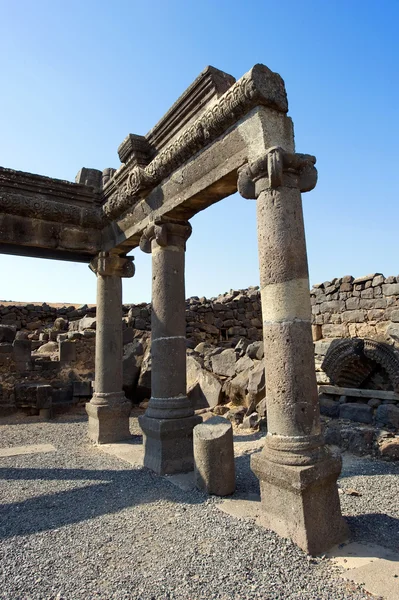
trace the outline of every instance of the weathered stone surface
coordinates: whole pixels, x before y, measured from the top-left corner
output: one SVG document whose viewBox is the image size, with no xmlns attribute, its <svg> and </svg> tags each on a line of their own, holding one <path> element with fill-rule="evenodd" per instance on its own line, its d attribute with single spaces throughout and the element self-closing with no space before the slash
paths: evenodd
<svg viewBox="0 0 399 600">
<path fill-rule="evenodd" d="M 264 366 L 263 361 L 259 361 L 249 373 L 248 384 L 248 393 L 259 401 L 265 394 L 265 370 Z"/>
<path fill-rule="evenodd" d="M 383 404 L 377 408 L 376 415 L 376 424 L 381 427 L 386 427 L 394 429 L 399 429 L 399 407 L 391 404 Z"/>
<path fill-rule="evenodd" d="M 11 325 L 7 325 L 1 324 L 0 327 L 0 343 L 12 343 L 14 340 L 16 336 L 16 327 Z"/>
<path fill-rule="evenodd" d="M 206 491 L 210 494 L 221 496 L 231 495 L 235 489 L 235 471 L 233 437 L 232 425 L 228 420 L 221 417 L 216 416 L 207 420 L 207 422 L 196 426 L 193 433 L 195 474 L 195 479 L 197 487 Z"/>
<path fill-rule="evenodd" d="M 339 406 L 339 417 L 342 419 L 347 419 L 358 422 L 363 423 L 371 423 L 373 419 L 373 412 L 370 406 L 358 403 L 346 403 Z"/>
<path fill-rule="evenodd" d="M 92 330 L 96 330 L 96 325 L 97 319 L 93 317 L 90 317 L 86 316 L 80 320 L 79 323 L 79 331 L 84 331 L 88 329 Z"/>
<path fill-rule="evenodd" d="M 329 397 L 323 394 L 319 395 L 320 409 L 320 413 L 325 416 L 332 417 L 338 417 L 340 408 L 340 404 Z"/>
<path fill-rule="evenodd" d="M 212 368 L 213 372 L 217 374 L 222 376 L 231 377 L 235 375 L 235 367 L 237 360 L 237 355 L 234 349 L 227 349 L 222 352 L 213 356 L 211 360 Z"/>
<path fill-rule="evenodd" d="M 263 358 L 264 354 L 264 347 L 263 342 L 259 341 L 250 344 L 247 348 L 246 353 L 249 358 L 253 359 L 260 360 Z"/>
<path fill-rule="evenodd" d="M 384 459 L 399 460 L 399 436 L 394 438 L 385 440 L 380 444 L 379 449 L 379 455 Z"/>
<path fill-rule="evenodd" d="M 222 386 L 218 379 L 210 372 L 202 368 L 201 363 L 192 356 L 187 356 L 187 395 L 192 401 L 195 410 L 202 408 L 211 407 L 213 408 L 219 404 L 221 398 Z"/>
<path fill-rule="evenodd" d="M 235 370 L 237 374 L 238 373 L 252 369 L 254 365 L 254 362 L 249 356 L 243 355 L 237 362 L 235 366 Z"/>
<path fill-rule="evenodd" d="M 47 342 L 39 347 L 37 351 L 37 353 L 42 354 L 51 354 L 58 353 L 59 347 L 58 343 L 56 342 Z"/>
<path fill-rule="evenodd" d="M 226 381 L 223 387 L 223 391 L 228 400 L 234 404 L 241 405 L 245 405 L 246 401 L 248 384 L 249 375 L 250 371 L 246 370 L 239 373 L 234 377 Z"/>
<path fill-rule="evenodd" d="M 387 296 L 399 295 L 399 283 L 390 283 L 382 285 L 382 290 L 384 295 Z"/>
</svg>

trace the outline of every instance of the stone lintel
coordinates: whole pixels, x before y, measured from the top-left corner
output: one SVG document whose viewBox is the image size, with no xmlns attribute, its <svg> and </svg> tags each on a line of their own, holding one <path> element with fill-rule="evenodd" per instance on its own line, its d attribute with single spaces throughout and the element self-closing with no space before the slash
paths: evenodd
<svg viewBox="0 0 399 600">
<path fill-rule="evenodd" d="M 91 258 L 97 254 L 101 248 L 101 232 L 97 229 L 84 228 L 59 222 L 50 222 L 32 218 L 0 213 L 0 249 L 1 253 L 81 262 L 89 262 Z"/>
<path fill-rule="evenodd" d="M 292 124 L 291 119 L 284 114 L 263 106 L 255 108 L 236 125 L 181 167 L 177 168 L 173 175 L 148 194 L 145 199 L 132 204 L 130 210 L 116 220 L 114 226 L 106 226 L 103 231 L 104 250 L 109 250 L 115 247 L 126 253 L 139 245 L 141 236 L 146 227 L 155 219 L 163 217 L 186 221 L 202 210 L 237 191 L 237 170 L 249 160 L 252 160 L 265 152 L 268 147 L 278 144 L 290 151 L 294 151 Z"/>
<path fill-rule="evenodd" d="M 264 106 L 275 112 L 286 114 L 288 106 L 284 83 L 281 77 L 263 65 L 257 64 L 239 80 L 231 85 L 221 96 L 209 104 L 203 112 L 190 120 L 179 115 L 176 133 L 165 145 L 156 149 L 155 156 L 147 166 L 141 167 L 137 165 L 131 168 L 128 164 L 117 172 L 104 191 L 105 201 L 103 205 L 104 214 L 111 219 L 117 218 L 151 191 L 179 167 L 191 159 L 196 153 L 209 145 L 238 122 L 256 107 Z M 150 142 L 153 131 L 146 136 Z"/>
<path fill-rule="evenodd" d="M 96 190 L 83 183 L 71 182 L 36 174 L 0 167 L 0 194 L 13 191 L 21 194 L 26 191 L 26 195 L 37 196 L 43 197 L 54 201 L 65 202 L 78 205 L 99 205 L 101 201 L 100 197 Z"/>
<path fill-rule="evenodd" d="M 145 136 L 148 141 L 157 153 L 164 147 L 189 124 L 195 121 L 206 109 L 223 95 L 236 81 L 234 77 L 209 65 L 200 74 L 188 88 L 183 93 L 162 118 Z"/>
</svg>

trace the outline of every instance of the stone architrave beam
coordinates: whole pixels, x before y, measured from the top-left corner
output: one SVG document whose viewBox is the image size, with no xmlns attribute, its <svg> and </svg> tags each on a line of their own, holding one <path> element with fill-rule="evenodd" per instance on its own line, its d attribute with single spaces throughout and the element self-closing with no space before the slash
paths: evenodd
<svg viewBox="0 0 399 600">
<path fill-rule="evenodd" d="M 240 169 L 237 188 L 244 198 L 257 199 L 257 219 L 266 384 L 268 433 L 263 451 L 252 458 L 252 469 L 260 480 L 263 512 L 263 524 L 284 537 L 289 537 L 308 553 L 316 555 L 347 538 L 346 525 L 342 518 L 336 481 L 341 469 L 341 457 L 325 447 L 321 430 L 311 325 L 311 312 L 306 248 L 301 197 L 301 193 L 313 189 L 317 180 L 314 156 L 289 153 L 279 147 L 272 147 L 264 156 Z"/>
<path fill-rule="evenodd" d="M 122 257 L 101 252 L 90 264 L 90 268 L 97 276 L 97 314 L 95 364 L 95 391 L 90 402 L 85 405 L 89 418 L 89 437 L 96 443 L 110 443 L 119 441 L 130 437 L 129 426 L 129 417 L 131 409 L 131 404 L 126 398 L 122 390 L 123 380 L 122 360 L 123 352 L 122 325 L 122 278 L 134 276 L 133 257 Z"/>
<path fill-rule="evenodd" d="M 157 221 L 145 230 L 140 246 L 143 251 L 152 254 L 152 303 L 151 322 L 152 340 L 151 344 L 152 366 L 151 387 L 152 395 L 145 415 L 138 419 L 144 434 L 144 465 L 159 474 L 168 474 L 191 471 L 194 465 L 193 450 L 193 427 L 202 421 L 201 417 L 195 416 L 193 407 L 186 391 L 186 330 L 185 307 L 185 277 L 184 273 L 186 241 L 191 234 L 191 225 L 187 222 L 165 221 Z"/>
</svg>

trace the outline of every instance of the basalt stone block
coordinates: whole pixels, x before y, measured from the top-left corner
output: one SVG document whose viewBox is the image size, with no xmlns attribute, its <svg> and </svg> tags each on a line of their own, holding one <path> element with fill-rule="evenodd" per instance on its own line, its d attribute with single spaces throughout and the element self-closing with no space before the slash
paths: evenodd
<svg viewBox="0 0 399 600">
<path fill-rule="evenodd" d="M 377 408 L 376 415 L 376 424 L 381 427 L 387 427 L 391 429 L 399 429 L 399 407 L 391 404 L 383 404 Z"/>
<path fill-rule="evenodd" d="M 74 342 L 69 340 L 59 341 L 59 358 L 60 362 L 72 362 L 76 360 L 76 347 Z"/>
<path fill-rule="evenodd" d="M 86 397 L 90 397 L 92 396 L 92 392 L 91 381 L 74 381 L 73 384 L 73 396 Z"/>
<path fill-rule="evenodd" d="M 127 401 L 114 405 L 95 405 L 90 403 L 86 403 L 86 411 L 89 417 L 88 434 L 90 439 L 95 443 L 101 444 L 106 443 L 113 443 L 131 438 L 129 427 L 129 417 L 131 410 L 131 403 Z"/>
<path fill-rule="evenodd" d="M 235 375 L 235 365 L 237 361 L 237 355 L 234 349 L 227 349 L 219 354 L 212 356 L 211 362 L 214 373 L 224 376 L 231 377 Z"/>
<path fill-rule="evenodd" d="M 328 395 L 321 394 L 319 397 L 320 409 L 320 413 L 325 416 L 335 418 L 339 416 L 340 404 L 327 396 Z"/>
<path fill-rule="evenodd" d="M 262 505 L 262 510 L 260 524 L 283 537 L 292 539 L 302 550 L 312 555 L 317 555 L 346 540 L 349 535 L 348 528 L 341 514 L 338 492 L 336 482 L 341 470 L 341 458 L 337 448 L 326 459 L 310 466 L 292 466 L 277 464 L 267 459 L 265 451 L 252 455 L 251 468 L 260 481 Z"/>
<path fill-rule="evenodd" d="M 16 336 L 16 327 L 11 325 L 0 324 L 0 343 L 12 343 L 14 340 Z"/>
<path fill-rule="evenodd" d="M 235 471 L 233 437 L 233 432 L 231 423 L 218 415 L 209 419 L 204 423 L 197 425 L 194 429 L 194 447 L 195 481 L 198 488 L 219 496 L 225 496 L 233 493 L 235 489 Z"/>
<path fill-rule="evenodd" d="M 0 354 L 9 354 L 13 352 L 13 345 L 10 343 L 0 343 Z"/>
<path fill-rule="evenodd" d="M 339 417 L 342 419 L 346 419 L 357 422 L 364 423 L 372 423 L 373 417 L 373 408 L 365 404 L 355 403 L 346 403 L 340 405 L 339 412 Z"/>
<path fill-rule="evenodd" d="M 19 407 L 32 407 L 38 409 L 50 408 L 52 404 L 52 400 L 53 390 L 51 385 L 32 383 L 26 384 L 15 384 L 15 393 L 16 405 Z"/>
<path fill-rule="evenodd" d="M 264 354 L 264 346 L 262 341 L 258 341 L 250 344 L 247 348 L 246 353 L 249 358 L 254 359 L 260 360 L 263 358 Z"/>
<path fill-rule="evenodd" d="M 31 368 L 32 360 L 31 354 L 32 348 L 32 344 L 31 340 L 25 339 L 15 339 L 13 345 L 14 360 L 17 364 L 17 368 L 20 370 L 28 370 Z"/>
<path fill-rule="evenodd" d="M 144 466 L 160 475 L 180 473 L 188 472 L 194 470 L 193 439 L 193 430 L 195 426 L 202 422 L 202 418 L 197 415 L 176 419 L 155 419 L 145 415 L 139 418 L 139 423 L 143 433 L 143 443 L 145 452 L 144 457 Z"/>
<path fill-rule="evenodd" d="M 123 330 L 123 345 L 133 342 L 134 336 L 133 328 L 129 327 Z"/>
</svg>

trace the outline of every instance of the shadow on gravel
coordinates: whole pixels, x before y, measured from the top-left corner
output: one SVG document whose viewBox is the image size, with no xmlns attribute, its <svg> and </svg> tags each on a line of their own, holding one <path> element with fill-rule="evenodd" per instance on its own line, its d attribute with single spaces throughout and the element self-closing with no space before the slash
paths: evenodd
<svg viewBox="0 0 399 600">
<path fill-rule="evenodd" d="M 351 534 L 351 539 L 358 542 L 364 542 L 376 544 L 389 548 L 397 552 L 399 551 L 399 519 L 385 514 L 377 513 L 370 513 L 356 516 L 345 516 L 345 519 L 349 526 Z"/>
<path fill-rule="evenodd" d="M 165 500 L 176 503 L 193 504 L 202 504 L 208 498 L 199 492 L 185 493 L 164 479 L 155 475 L 146 469 L 122 471 L 105 470 L 69 469 L 2 468 L 0 469 L 0 480 L 13 480 L 25 483 L 29 481 L 80 481 L 88 483 L 83 487 L 38 496 L 19 502 L 0 505 L 0 539 L 9 537 L 27 535 L 85 521 L 107 514 L 114 513 L 133 506 Z"/>
<path fill-rule="evenodd" d="M 399 475 L 399 464 L 392 462 L 387 462 L 380 460 L 362 457 L 357 457 L 352 455 L 344 454 L 343 457 L 343 467 L 340 478 L 360 476 L 389 475 Z"/>
</svg>

